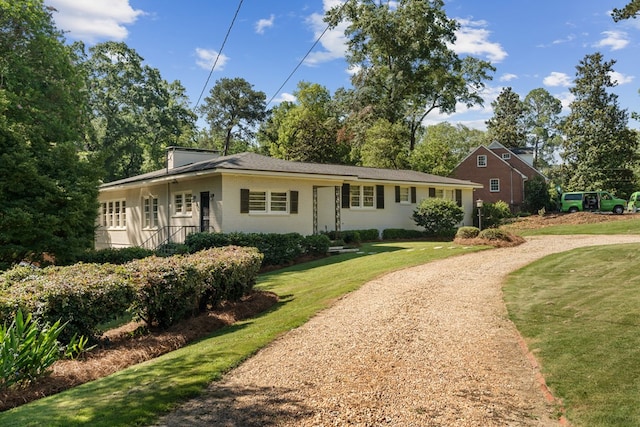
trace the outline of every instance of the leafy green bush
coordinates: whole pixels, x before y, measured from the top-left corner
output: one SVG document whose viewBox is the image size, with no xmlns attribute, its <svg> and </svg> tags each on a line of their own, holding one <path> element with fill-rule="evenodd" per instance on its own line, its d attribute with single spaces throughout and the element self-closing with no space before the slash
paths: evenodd
<svg viewBox="0 0 640 427">
<path fill-rule="evenodd" d="M 331 242 L 328 236 L 323 234 L 318 234 L 316 235 L 311 235 L 303 237 L 302 245 L 304 253 L 315 256 L 322 255 L 327 255 Z"/>
<path fill-rule="evenodd" d="M 4 288 L 0 288 L 0 321 L 10 321 L 16 309 L 21 309 L 25 312 L 33 313 L 34 318 L 44 323 L 52 324 L 60 318 L 67 324 L 60 338 L 67 342 L 74 335 L 94 338 L 99 334 L 98 326 L 126 312 L 134 299 L 134 288 L 128 272 L 124 267 L 111 264 L 79 264 L 71 266 L 61 267 L 49 267 L 42 269 L 32 269 L 30 273 L 25 270 L 12 270 L 4 275 Z"/>
<path fill-rule="evenodd" d="M 97 250 L 87 251 L 79 257 L 78 262 L 88 263 L 105 264 L 107 263 L 120 265 L 138 259 L 145 258 L 154 254 L 153 250 L 146 249 L 139 247 L 128 247 L 124 248 L 108 248 Z"/>
<path fill-rule="evenodd" d="M 453 237 L 455 233 L 455 226 L 464 218 L 464 210 L 453 201 L 437 198 L 429 198 L 421 201 L 413 213 L 413 218 L 418 226 L 424 227 L 426 233 L 431 236 L 449 236 Z"/>
<path fill-rule="evenodd" d="M 191 234 L 186 238 L 185 243 L 191 253 L 201 250 L 216 247 L 222 247 L 232 245 L 246 247 L 255 247 L 264 254 L 263 265 L 280 265 L 290 263 L 302 254 L 303 242 L 302 234 L 294 233 L 281 234 L 275 233 L 245 233 L 235 232 L 233 233 L 197 233 Z"/>
<path fill-rule="evenodd" d="M 360 244 L 361 242 L 365 242 L 376 241 L 380 239 L 380 234 L 378 229 L 360 229 L 356 230 L 345 230 L 338 232 L 334 231 L 330 231 L 326 233 L 331 240 L 342 240 L 346 244 Z"/>
<path fill-rule="evenodd" d="M 397 229 L 385 229 L 382 233 L 382 240 L 393 240 L 416 239 L 422 238 L 426 237 L 425 232 L 419 230 Z"/>
<path fill-rule="evenodd" d="M 509 206 L 505 201 L 500 200 L 494 203 L 484 203 L 482 210 L 482 228 L 490 228 L 497 227 L 503 223 L 505 219 L 513 217 Z M 476 219 L 477 217 L 477 207 L 476 209 Z"/>
<path fill-rule="evenodd" d="M 456 233 L 456 238 L 465 239 L 470 239 L 478 237 L 480 230 L 476 227 L 468 226 L 459 227 Z"/>
<path fill-rule="evenodd" d="M 508 242 L 512 242 L 512 235 L 509 233 L 503 230 L 495 228 L 489 228 L 481 231 L 478 235 L 479 238 L 489 240 L 499 240 Z"/>
<path fill-rule="evenodd" d="M 127 266 L 135 283 L 137 294 L 133 306 L 134 313 L 151 326 L 165 328 L 204 309 L 207 304 L 213 304 L 223 299 L 234 300 L 250 291 L 260 268 L 263 256 L 256 248 L 228 246 L 221 248 L 212 248 L 189 255 L 164 258 L 155 256 L 131 262 Z"/>
<path fill-rule="evenodd" d="M 22 311 L 18 309 L 9 327 L 5 322 L 0 328 L 0 389 L 5 389 L 17 384 L 33 381 L 45 375 L 49 367 L 61 357 L 61 350 L 58 337 L 64 327 L 58 320 L 53 325 L 41 327 L 30 313 L 24 319 Z"/>
</svg>

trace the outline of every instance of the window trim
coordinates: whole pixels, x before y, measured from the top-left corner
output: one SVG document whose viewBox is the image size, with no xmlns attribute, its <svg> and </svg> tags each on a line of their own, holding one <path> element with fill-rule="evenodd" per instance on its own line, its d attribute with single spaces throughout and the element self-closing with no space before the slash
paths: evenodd
<svg viewBox="0 0 640 427">
<path fill-rule="evenodd" d="M 510 153 L 504 152 L 506 153 L 502 153 L 501 158 L 504 160 L 510 160 L 511 158 L 511 153 Z"/>
<path fill-rule="evenodd" d="M 158 196 L 150 195 L 143 197 L 142 206 L 142 226 L 143 230 L 154 230 L 159 228 L 159 200 Z"/>
<path fill-rule="evenodd" d="M 292 205 L 294 196 L 294 191 L 275 189 L 268 190 L 264 189 L 242 189 L 241 194 L 245 192 L 247 198 L 246 202 L 242 202 L 241 204 L 246 204 L 246 209 L 241 207 L 241 213 L 247 213 L 251 215 L 289 215 L 297 212 L 292 212 L 292 208 L 297 207 Z M 264 194 L 264 210 L 252 209 L 252 196 L 255 196 L 259 194 Z M 284 196 L 284 210 L 280 210 L 274 209 L 274 203 L 278 202 L 274 197 L 274 196 Z M 280 199 L 279 203 L 283 203 Z"/>
<path fill-rule="evenodd" d="M 100 202 L 100 214 L 99 225 L 104 228 L 111 230 L 126 230 L 127 224 L 126 199 L 111 199 Z"/>
<path fill-rule="evenodd" d="M 377 193 L 376 185 L 354 184 L 350 184 L 349 193 L 350 209 L 369 210 L 376 209 L 376 205 Z M 370 200 L 370 204 L 365 205 L 365 201 L 367 201 Z M 365 195 L 365 188 L 370 190 Z M 357 194 L 355 194 L 354 189 L 357 189 Z M 357 204 L 353 203 L 355 202 L 357 196 Z"/>
<path fill-rule="evenodd" d="M 500 179 L 498 178 L 490 178 L 489 183 L 489 191 L 493 193 L 501 192 L 500 191 Z M 496 185 L 496 189 L 494 189 L 494 185 L 493 187 L 494 182 Z"/>
<path fill-rule="evenodd" d="M 193 209 L 194 201 L 193 192 L 190 190 L 186 191 L 174 192 L 172 196 L 173 206 L 172 204 L 173 216 L 176 217 L 193 217 Z M 178 206 L 177 197 L 181 196 L 181 207 L 178 211 Z"/>
<path fill-rule="evenodd" d="M 481 155 L 477 155 L 477 167 L 487 167 L 487 155 L 483 154 Z M 480 160 L 483 159 L 482 161 Z"/>
</svg>

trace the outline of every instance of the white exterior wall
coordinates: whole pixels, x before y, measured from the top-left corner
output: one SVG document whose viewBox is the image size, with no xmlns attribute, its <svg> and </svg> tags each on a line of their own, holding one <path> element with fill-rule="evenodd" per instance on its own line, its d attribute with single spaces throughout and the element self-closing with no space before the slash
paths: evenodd
<svg viewBox="0 0 640 427">
<path fill-rule="evenodd" d="M 109 189 L 100 191 L 99 202 L 125 200 L 127 223 L 125 228 L 97 227 L 95 248 L 141 246 L 164 226 L 200 226 L 200 193 L 208 191 L 210 195 L 210 229 L 219 232 L 250 232 L 279 233 L 296 232 L 303 235 L 313 234 L 313 189 L 317 188 L 318 204 L 318 232 L 335 231 L 335 187 L 341 188 L 343 181 L 339 179 L 289 176 L 276 177 L 254 173 L 219 174 L 204 176 L 179 177 L 155 184 L 119 189 Z M 402 187 L 416 186 L 416 203 L 395 203 L 395 184 L 384 185 L 385 204 L 384 209 L 368 208 L 341 208 L 339 203 L 341 230 L 368 229 L 374 228 L 380 231 L 389 228 L 418 229 L 411 216 L 418 203 L 429 196 L 429 187 L 444 191 L 445 198 L 449 198 L 456 187 L 439 187 L 432 184 L 422 186 L 403 182 Z M 298 213 L 240 213 L 240 202 L 241 188 L 253 191 L 298 191 Z M 143 199 L 150 195 L 158 198 L 158 227 L 144 229 Z M 176 192 L 190 192 L 195 198 L 190 215 L 176 215 L 173 200 Z M 462 189 L 462 206 L 465 212 L 463 225 L 472 225 L 475 202 L 472 188 Z M 375 187 L 376 182 L 346 181 L 354 185 L 371 185 Z"/>
</svg>

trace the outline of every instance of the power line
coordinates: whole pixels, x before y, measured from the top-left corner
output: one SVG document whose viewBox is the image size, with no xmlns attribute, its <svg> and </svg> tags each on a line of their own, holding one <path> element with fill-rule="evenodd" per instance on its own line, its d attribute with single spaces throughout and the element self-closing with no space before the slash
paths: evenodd
<svg viewBox="0 0 640 427">
<path fill-rule="evenodd" d="M 204 93 L 217 63 L 231 31 L 239 12 L 243 2 L 243 0 L 240 0 L 234 16 L 228 29 L 222 44 L 218 52 L 209 74 L 197 101 L 193 109 L 196 110 Z"/>
<path fill-rule="evenodd" d="M 270 104 L 295 73 L 309 55 L 325 34 L 329 29 L 331 25 L 327 25 L 323 32 L 317 37 L 315 41 L 311 47 L 304 56 L 294 68 L 292 72 L 288 76 L 275 93 L 269 100 L 266 105 L 267 106 Z M 345 0 L 340 9 L 341 11 L 344 7 L 350 0 Z"/>
</svg>

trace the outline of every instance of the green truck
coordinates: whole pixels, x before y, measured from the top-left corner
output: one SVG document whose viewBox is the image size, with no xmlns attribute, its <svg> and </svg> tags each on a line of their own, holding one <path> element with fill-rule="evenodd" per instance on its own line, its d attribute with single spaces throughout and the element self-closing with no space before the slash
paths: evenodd
<svg viewBox="0 0 640 427">
<path fill-rule="evenodd" d="M 582 211 L 587 211 L 612 212 L 616 214 L 623 214 L 625 210 L 627 202 L 623 199 L 616 198 L 606 191 L 585 191 L 581 192 L 571 192 L 563 193 L 561 197 L 561 211 L 572 213 Z"/>
</svg>

